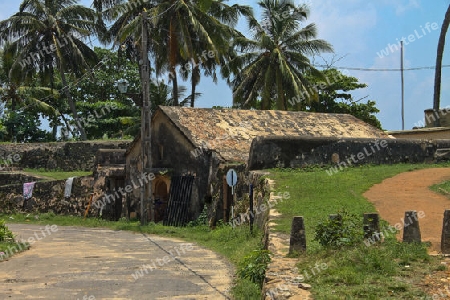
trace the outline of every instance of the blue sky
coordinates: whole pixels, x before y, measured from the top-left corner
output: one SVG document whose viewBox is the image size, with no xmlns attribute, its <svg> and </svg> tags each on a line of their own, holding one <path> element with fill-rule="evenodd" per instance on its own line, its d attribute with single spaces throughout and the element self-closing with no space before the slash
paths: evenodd
<svg viewBox="0 0 450 300">
<path fill-rule="evenodd" d="M 444 15 L 450 0 L 310 0 L 300 1 L 296 0 L 296 4 L 306 3 L 310 6 L 311 14 L 305 25 L 314 22 L 318 28 L 318 38 L 325 39 L 333 45 L 336 59 L 342 57 L 334 66 L 340 67 L 363 68 L 400 68 L 400 53 L 394 46 L 403 36 L 406 40 L 404 51 L 404 67 L 409 68 L 435 66 L 436 48 Z M 369 86 L 353 94 L 355 100 L 366 96 L 375 101 L 380 112 L 377 116 L 380 120 L 384 129 L 393 130 L 401 129 L 401 95 L 400 72 L 381 72 L 349 70 L 345 73 L 355 77 Z M 434 69 L 405 71 L 405 129 L 410 129 L 424 118 L 424 109 L 431 108 L 433 99 Z M 230 89 L 222 79 L 215 85 L 210 79 L 202 77 L 198 91 L 204 94 L 197 100 L 196 107 L 210 107 L 214 105 L 232 106 L 232 94 Z M 450 68 L 444 68 L 442 75 L 441 107 L 450 106 Z M 8 0 L 0 0 L 0 19 L 7 18 L 18 10 L 19 2 Z M 260 12 L 255 1 L 239 0 L 230 2 L 253 6 L 258 17 Z M 447 34 L 448 45 L 444 53 L 443 64 L 450 64 L 450 38 Z M 332 59 L 332 54 L 312 58 L 315 63 L 322 64 L 324 59 L 329 63 Z M 242 21 L 237 28 L 246 35 L 247 30 Z M 83 4 L 89 6 L 92 0 L 81 0 Z"/>
</svg>

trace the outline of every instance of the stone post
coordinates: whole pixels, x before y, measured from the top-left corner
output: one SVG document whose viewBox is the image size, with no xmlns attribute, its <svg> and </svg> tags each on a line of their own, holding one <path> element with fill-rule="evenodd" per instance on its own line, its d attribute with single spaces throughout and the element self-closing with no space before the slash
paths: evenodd
<svg viewBox="0 0 450 300">
<path fill-rule="evenodd" d="M 302 216 L 295 216 L 293 219 L 291 229 L 290 241 L 289 254 L 291 254 L 295 252 L 301 252 L 306 251 L 306 236 L 305 231 L 304 220 Z"/>
<path fill-rule="evenodd" d="M 364 234 L 364 238 L 366 239 L 372 237 L 373 234 L 378 232 L 380 231 L 379 226 L 379 215 L 376 213 L 364 213 L 363 218 Z"/>
<path fill-rule="evenodd" d="M 450 254 L 450 210 L 445 210 L 444 215 L 442 232 L 441 239 L 441 248 L 442 254 Z"/>
<path fill-rule="evenodd" d="M 404 225 L 403 238 L 403 242 L 411 243 L 412 242 L 421 242 L 421 236 L 418 218 L 417 213 L 416 211 L 406 211 L 405 214 Z"/>
</svg>

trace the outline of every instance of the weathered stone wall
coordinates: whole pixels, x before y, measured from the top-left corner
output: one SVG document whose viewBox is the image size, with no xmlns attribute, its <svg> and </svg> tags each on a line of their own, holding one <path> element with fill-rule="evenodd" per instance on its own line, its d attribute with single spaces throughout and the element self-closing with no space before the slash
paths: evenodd
<svg viewBox="0 0 450 300">
<path fill-rule="evenodd" d="M 450 127 L 450 110 L 448 106 L 446 108 L 440 109 L 439 110 L 427 109 L 424 111 L 425 117 L 424 119 L 425 127 L 435 127 L 435 121 L 439 121 L 439 126 L 446 127 Z"/>
<path fill-rule="evenodd" d="M 180 132 L 166 116 L 159 114 L 152 122 L 152 142 L 151 146 L 152 162 L 152 171 L 155 175 L 155 180 L 152 181 L 152 193 L 154 193 L 161 182 L 164 182 L 169 188 L 172 176 L 176 176 L 191 175 L 195 177 L 192 189 L 191 198 L 188 214 L 188 219 L 193 220 L 197 218 L 202 211 L 205 203 L 211 203 L 212 194 L 211 184 L 214 182 L 221 160 L 216 153 L 200 149 L 196 149 L 192 143 Z M 126 185 L 132 185 L 133 182 L 137 182 L 143 176 L 141 156 L 141 142 L 137 138 L 126 154 Z M 128 210 L 130 217 L 133 212 L 139 219 L 140 207 L 140 186 L 127 194 L 127 202 Z M 145 195 L 145 199 L 149 199 L 151 195 Z"/>
<path fill-rule="evenodd" d="M 74 179 L 72 187 L 71 197 L 67 198 L 64 197 L 65 180 L 49 181 L 37 181 L 33 190 L 33 196 L 24 203 L 23 192 L 23 184 L 21 183 L 0 187 L 0 213 L 30 212 L 41 213 L 51 212 L 58 214 L 82 216 L 87 206 L 90 194 L 93 190 L 93 177 L 88 176 L 86 177 L 78 177 Z M 98 214 L 98 210 L 91 205 L 90 216 Z"/>
<path fill-rule="evenodd" d="M 7 172 L 9 173 L 0 173 L 0 186 L 2 187 L 12 185 L 16 185 L 20 184 L 24 182 L 31 182 L 40 180 L 40 178 L 39 178 L 25 174 L 19 173 L 11 173 Z"/>
<path fill-rule="evenodd" d="M 51 143 L 31 143 L 23 144 L 19 143 L 13 144 L 0 144 L 0 158 L 7 161 L 5 166 L 10 167 L 12 166 L 24 168 L 41 168 L 51 170 L 55 170 L 72 171 L 76 170 L 89 171 L 93 170 L 96 153 L 100 149 L 126 149 L 130 141 L 124 140 L 122 141 L 69 142 Z M 18 161 L 11 158 L 17 154 L 21 157 Z"/>
<path fill-rule="evenodd" d="M 171 175 L 192 175 L 195 177 L 192 189 L 189 211 L 189 220 L 194 220 L 201 212 L 210 193 L 209 188 L 209 181 L 214 171 L 210 169 L 210 164 L 214 170 L 218 167 L 219 163 L 215 153 L 205 151 L 196 156 L 192 154 L 195 149 L 191 142 L 183 135 L 180 132 L 166 117 L 161 114 L 155 119 L 152 125 L 152 138 L 154 138 L 154 143 L 152 143 L 152 166 L 156 169 L 168 169 Z"/>
<path fill-rule="evenodd" d="M 99 167 L 112 166 L 121 166 L 125 167 L 126 161 L 125 155 L 126 149 L 101 149 L 97 151 L 95 159 L 95 168 Z"/>
<path fill-rule="evenodd" d="M 249 207 L 249 200 L 248 196 L 249 188 L 248 173 L 245 171 L 247 167 L 243 164 L 220 164 L 216 169 L 215 167 L 209 185 L 211 196 L 210 201 L 207 202 L 208 208 L 208 215 L 210 218 L 210 225 L 215 226 L 217 221 L 221 220 L 225 222 L 232 221 L 231 206 L 234 205 L 234 215 L 237 216 L 241 213 L 245 213 L 247 208 Z M 226 174 L 230 169 L 234 169 L 237 174 L 237 183 L 234 189 L 235 196 L 232 195 L 232 190 L 226 182 Z"/>
<path fill-rule="evenodd" d="M 395 139 L 373 139 L 351 138 L 328 138 L 294 137 L 290 138 L 282 137 L 264 137 L 254 139 L 251 146 L 248 166 L 249 170 L 258 170 L 278 167 L 283 168 L 295 168 L 310 165 L 321 165 L 336 164 L 340 166 L 364 164 L 383 164 L 432 162 L 449 159 L 450 149 L 450 140 L 417 140 Z"/>
</svg>

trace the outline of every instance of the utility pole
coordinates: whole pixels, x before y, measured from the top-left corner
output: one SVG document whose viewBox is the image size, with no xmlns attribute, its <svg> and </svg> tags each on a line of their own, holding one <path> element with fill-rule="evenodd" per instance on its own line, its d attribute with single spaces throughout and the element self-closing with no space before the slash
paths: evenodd
<svg viewBox="0 0 450 300">
<path fill-rule="evenodd" d="M 151 171 L 151 116 L 150 103 L 149 80 L 150 73 L 149 72 L 148 47 L 148 38 L 146 22 L 147 22 L 147 13 L 145 10 L 142 14 L 142 27 L 141 60 L 140 62 L 141 66 L 140 70 L 142 94 L 141 126 L 141 149 L 142 171 L 142 175 L 146 177 L 143 181 L 141 189 L 140 201 L 141 225 L 147 225 L 147 210 L 150 206 L 151 221 L 154 222 L 154 205 L 152 195 L 152 182 L 148 180 L 148 175 Z M 146 199 L 149 199 L 150 203 L 146 203 Z"/>
<path fill-rule="evenodd" d="M 401 110 L 402 126 L 402 130 L 404 130 L 404 76 L 403 57 L 403 40 L 401 40 L 400 48 L 401 50 Z"/>
</svg>

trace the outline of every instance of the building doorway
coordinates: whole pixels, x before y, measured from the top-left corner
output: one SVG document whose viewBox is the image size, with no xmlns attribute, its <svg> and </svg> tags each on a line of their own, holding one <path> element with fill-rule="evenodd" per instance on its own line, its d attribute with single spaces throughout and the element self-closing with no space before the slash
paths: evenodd
<svg viewBox="0 0 450 300">
<path fill-rule="evenodd" d="M 167 207 L 169 196 L 168 198 L 169 194 L 167 183 L 162 178 L 159 178 L 155 179 L 154 197 L 155 217 L 155 223 L 159 222 L 164 220 L 165 213 L 167 209 Z"/>
</svg>

